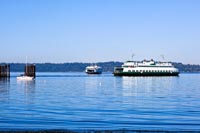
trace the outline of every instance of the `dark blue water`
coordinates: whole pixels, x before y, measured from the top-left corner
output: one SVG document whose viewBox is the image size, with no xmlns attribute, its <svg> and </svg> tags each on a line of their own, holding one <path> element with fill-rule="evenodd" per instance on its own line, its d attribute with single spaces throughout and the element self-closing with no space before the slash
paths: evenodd
<svg viewBox="0 0 200 133">
<path fill-rule="evenodd" d="M 43 129 L 48 130 L 52 129 L 71 130 L 118 130 L 122 129 L 131 130 L 149 130 L 182 131 L 200 131 L 200 74 L 182 74 L 178 77 L 114 77 L 111 73 L 106 73 L 99 75 L 87 75 L 83 73 L 37 73 L 37 77 L 35 81 L 17 81 L 16 78 L 17 73 L 12 73 L 10 80 L 0 80 L 0 130 L 39 130 Z"/>
</svg>

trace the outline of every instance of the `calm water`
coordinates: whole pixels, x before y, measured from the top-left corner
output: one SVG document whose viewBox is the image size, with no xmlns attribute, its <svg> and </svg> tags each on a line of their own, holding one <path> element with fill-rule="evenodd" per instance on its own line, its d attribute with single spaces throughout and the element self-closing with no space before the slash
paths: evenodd
<svg viewBox="0 0 200 133">
<path fill-rule="evenodd" d="M 13 72 L 9 81 L 5 80 L 0 80 L 0 130 L 33 130 L 48 129 L 91 130 L 117 130 L 121 129 L 134 130 L 184 130 L 200 131 L 200 74 L 182 74 L 178 77 L 115 77 L 111 74 L 108 73 L 100 75 L 87 75 L 83 73 L 37 73 L 37 77 L 35 81 L 17 81 L 15 77 L 19 74 Z"/>
</svg>

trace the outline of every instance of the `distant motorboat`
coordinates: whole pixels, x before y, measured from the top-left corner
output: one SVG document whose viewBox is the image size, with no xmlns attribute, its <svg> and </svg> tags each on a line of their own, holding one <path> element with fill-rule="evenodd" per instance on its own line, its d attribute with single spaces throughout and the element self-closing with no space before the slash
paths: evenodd
<svg viewBox="0 0 200 133">
<path fill-rule="evenodd" d="M 86 73 L 89 74 L 101 74 L 102 72 L 102 68 L 100 66 L 94 65 L 90 65 L 92 66 L 87 66 L 85 70 Z"/>
<path fill-rule="evenodd" d="M 34 80 L 34 77 L 23 75 L 21 75 L 17 77 L 17 80 L 27 81 Z"/>
</svg>

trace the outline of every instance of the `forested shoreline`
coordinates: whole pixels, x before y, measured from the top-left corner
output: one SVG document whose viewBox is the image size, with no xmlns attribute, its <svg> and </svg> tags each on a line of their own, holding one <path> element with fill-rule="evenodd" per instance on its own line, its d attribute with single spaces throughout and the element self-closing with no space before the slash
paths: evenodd
<svg viewBox="0 0 200 133">
<path fill-rule="evenodd" d="M 86 66 L 91 65 L 91 63 L 85 63 L 75 62 L 73 63 L 35 63 L 36 67 L 36 71 L 39 72 L 82 72 L 84 71 Z M 172 64 L 177 68 L 178 68 L 180 72 L 200 72 L 200 65 L 186 64 L 173 62 Z M 114 68 L 115 67 L 120 66 L 124 63 L 122 62 L 117 62 L 112 61 L 108 62 L 101 62 L 95 63 L 98 65 L 102 67 L 103 68 L 103 72 L 113 72 Z M 20 72 L 24 71 L 24 68 L 26 64 L 22 63 L 10 63 L 10 71 L 13 72 Z"/>
</svg>

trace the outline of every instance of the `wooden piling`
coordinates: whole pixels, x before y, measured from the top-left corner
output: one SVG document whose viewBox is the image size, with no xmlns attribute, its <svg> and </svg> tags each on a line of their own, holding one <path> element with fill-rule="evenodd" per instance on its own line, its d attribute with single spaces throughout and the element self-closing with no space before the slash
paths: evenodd
<svg viewBox="0 0 200 133">
<path fill-rule="evenodd" d="M 10 65 L 8 64 L 0 64 L 0 77 L 3 77 L 1 78 L 6 77 L 10 77 Z"/>
<path fill-rule="evenodd" d="M 26 76 L 30 76 L 35 78 L 36 76 L 35 71 L 36 73 L 36 68 L 35 64 L 27 64 L 25 67 L 25 72 L 24 73 Z"/>
</svg>

